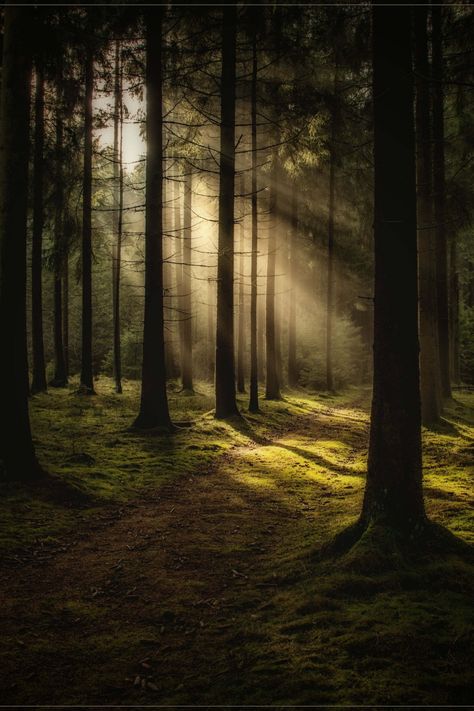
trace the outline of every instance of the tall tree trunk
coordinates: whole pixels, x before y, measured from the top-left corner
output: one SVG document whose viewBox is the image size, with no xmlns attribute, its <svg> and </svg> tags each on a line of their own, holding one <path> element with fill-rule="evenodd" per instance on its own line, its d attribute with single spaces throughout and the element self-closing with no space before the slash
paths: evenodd
<svg viewBox="0 0 474 711">
<path fill-rule="evenodd" d="M 422 422 L 428 424 L 438 421 L 441 410 L 441 400 L 438 331 L 437 309 L 436 252 L 433 225 L 431 133 L 428 48 L 427 37 L 427 6 L 414 9 L 415 25 L 416 109 L 416 117 L 418 217 L 419 287 L 420 321 L 420 348 Z"/>
<path fill-rule="evenodd" d="M 177 298 L 176 296 L 179 344 L 179 369 L 182 378 L 182 374 L 184 355 L 183 307 L 182 300 L 183 287 L 182 283 L 183 275 L 183 269 L 182 246 L 183 242 L 182 231 L 181 208 L 182 210 L 180 183 L 178 179 L 174 181 L 174 224 L 175 246 L 175 272 L 176 288 Z"/>
<path fill-rule="evenodd" d="M 215 379 L 216 399 L 215 417 L 224 418 L 239 414 L 235 396 L 234 316 L 233 290 L 234 272 L 234 192 L 235 170 L 235 124 L 236 54 L 236 30 L 237 14 L 235 6 L 225 5 L 223 10 L 221 96 L 220 167 L 218 251 L 217 280 L 216 358 L 216 375 Z"/>
<path fill-rule="evenodd" d="M 451 344 L 450 349 L 451 359 L 451 378 L 455 384 L 460 384 L 460 372 L 459 331 L 459 281 L 457 259 L 457 246 L 455 238 L 451 238 L 450 243 L 449 278 L 449 282 L 450 292 L 449 296 L 450 310 L 450 338 Z"/>
<path fill-rule="evenodd" d="M 252 36 L 252 69 L 251 92 L 251 138 L 252 142 L 251 165 L 251 272 L 250 333 L 250 389 L 249 412 L 259 412 L 258 387 L 258 344 L 257 321 L 258 273 L 258 236 L 257 191 L 258 187 L 257 182 L 257 75 L 257 35 L 255 25 Z"/>
<path fill-rule="evenodd" d="M 170 200 L 170 182 L 166 176 L 164 179 L 164 204 L 163 211 L 164 249 L 163 279 L 164 285 L 165 313 L 165 363 L 167 376 L 168 380 L 177 378 L 179 374 L 175 356 L 174 341 L 175 325 L 174 321 L 175 287 L 173 283 L 174 272 L 174 264 L 172 230 L 172 197 Z"/>
<path fill-rule="evenodd" d="M 32 9 L 7 4 L 4 9 L 4 26 L 1 99 L 0 144 L 2 148 L 0 158 L 0 331 L 2 335 L 2 346 L 0 350 L 0 367 L 4 378 L 1 403 L 3 416 L 0 431 L 0 457 L 4 477 L 15 480 L 36 479 L 41 475 L 41 469 L 36 459 L 31 433 L 28 406 L 28 377 L 26 325 L 27 321 L 26 302 L 26 251 L 28 176 L 32 27 Z"/>
<path fill-rule="evenodd" d="M 411 8 L 375 6 L 373 10 L 373 61 L 375 200 L 374 230 L 375 256 L 374 357 L 373 393 L 367 479 L 361 521 L 365 526 L 373 519 L 401 529 L 413 527 L 424 519 L 422 485 L 417 288 L 417 240 L 415 152 L 411 42 Z"/>
<path fill-rule="evenodd" d="M 207 377 L 210 382 L 214 382 L 214 373 L 215 339 L 214 314 L 215 309 L 214 296 L 214 279 L 209 275 L 207 283 L 207 338 L 208 342 L 207 347 Z"/>
<path fill-rule="evenodd" d="M 244 218 L 244 211 L 243 209 L 241 221 L 239 225 L 240 237 L 239 276 L 239 313 L 237 343 L 237 391 L 240 393 L 245 393 L 245 344 L 244 340 L 245 336 L 245 331 L 244 327 L 245 321 L 244 288 L 244 261 L 245 241 Z M 242 196 L 244 192 L 244 182 L 242 178 L 240 185 Z"/>
<path fill-rule="evenodd" d="M 120 54 L 120 41 L 116 39 L 115 47 L 114 117 L 114 172 L 115 232 L 115 244 L 113 250 L 113 267 L 112 271 L 113 283 L 113 352 L 115 391 L 122 394 L 121 369 L 121 339 L 120 316 L 120 291 L 121 269 L 122 232 L 123 216 L 123 168 L 122 157 L 123 123 L 122 78 L 122 72 Z"/>
<path fill-rule="evenodd" d="M 44 160 L 44 80 L 42 60 L 37 58 L 36 65 L 35 120 L 33 182 L 33 218 L 32 241 L 31 285 L 32 293 L 32 332 L 33 372 L 31 390 L 32 394 L 47 390 L 45 366 L 43 332 L 42 272 L 42 244 L 44 220 L 43 195 Z"/>
<path fill-rule="evenodd" d="M 64 256 L 63 269 L 63 277 L 62 281 L 63 287 L 62 301 L 63 323 L 63 334 L 64 356 L 64 366 L 66 379 L 70 376 L 69 342 L 69 258 L 67 252 Z"/>
<path fill-rule="evenodd" d="M 58 106 L 56 120 L 55 155 L 55 207 L 54 230 L 54 313 L 53 318 L 54 340 L 54 375 L 49 384 L 54 387 L 65 387 L 68 382 L 66 370 L 64 351 L 63 325 L 62 282 L 62 272 L 64 257 L 64 189 L 63 162 L 64 158 L 63 151 L 63 123 L 61 115 L 62 108 L 60 97 L 58 97 Z"/>
<path fill-rule="evenodd" d="M 333 360 L 333 331 L 334 309 L 334 243 L 335 221 L 335 183 L 336 161 L 336 140 L 338 128 L 338 99 L 337 95 L 338 87 L 338 61 L 336 57 L 336 64 L 334 72 L 333 103 L 331 114 L 331 131 L 329 151 L 330 155 L 329 176 L 329 204 L 328 227 L 327 260 L 326 324 L 326 386 L 328 391 L 334 391 Z"/>
<path fill-rule="evenodd" d="M 297 204 L 296 181 L 294 177 L 292 182 L 291 203 L 291 216 L 290 249 L 289 258 L 290 266 L 290 293 L 289 316 L 288 360 L 288 382 L 291 388 L 298 386 L 298 371 L 296 355 L 296 290 L 297 274 L 296 251 L 297 223 L 298 224 Z"/>
<path fill-rule="evenodd" d="M 432 92 L 433 100 L 433 161 L 434 165 L 433 176 L 434 208 L 436 239 L 437 299 L 438 315 L 438 330 L 442 395 L 446 398 L 451 398 L 449 331 L 448 263 L 448 251 L 446 231 L 446 206 L 445 163 L 444 106 L 442 30 L 441 25 L 441 6 L 432 5 L 431 13 L 432 21 L 432 70 L 433 88 Z"/>
<path fill-rule="evenodd" d="M 192 261 L 192 180 L 191 169 L 189 166 L 186 172 L 184 190 L 184 212 L 183 219 L 184 223 L 183 236 L 182 296 L 183 341 L 182 384 L 183 390 L 189 392 L 193 392 L 193 379 L 192 356 L 193 345 L 192 341 L 193 337 L 192 330 L 193 323 L 192 312 L 192 269 L 191 265 Z"/>
<path fill-rule="evenodd" d="M 270 220 L 268 238 L 267 277 L 266 278 L 266 394 L 266 398 L 274 400 L 281 399 L 280 384 L 278 374 L 276 334 L 275 297 L 276 267 L 277 234 L 278 226 L 278 200 L 277 195 L 280 173 L 278 156 L 275 150 L 272 166 L 270 192 Z"/>
<path fill-rule="evenodd" d="M 94 394 L 93 377 L 92 340 L 92 195 L 92 113 L 93 87 L 93 53 L 89 44 L 86 49 L 85 66 L 84 132 L 83 190 L 82 233 L 82 340 L 80 388 L 84 394 Z"/>
<path fill-rule="evenodd" d="M 163 183 L 162 148 L 163 132 L 162 109 L 162 11 L 158 8 L 146 9 L 146 142 L 147 146 L 146 173 L 145 260 L 145 293 L 142 380 L 140 412 L 135 421 L 135 427 L 146 429 L 160 427 L 171 431 L 172 427 L 168 406 L 166 385 L 163 304 L 163 230 L 162 197 Z"/>
</svg>

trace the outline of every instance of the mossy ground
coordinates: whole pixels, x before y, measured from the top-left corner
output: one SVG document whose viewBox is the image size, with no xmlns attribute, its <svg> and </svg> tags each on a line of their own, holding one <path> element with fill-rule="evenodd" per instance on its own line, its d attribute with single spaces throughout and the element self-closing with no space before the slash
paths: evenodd
<svg viewBox="0 0 474 711">
<path fill-rule="evenodd" d="M 368 426 L 368 392 L 353 390 L 339 396 L 288 393 L 282 402 L 262 402 L 262 413 L 228 423 L 213 420 L 211 391 L 200 384 L 197 396 L 169 395 L 174 420 L 195 422 L 170 437 L 128 432 L 137 407 L 138 387 L 128 382 L 123 397 L 113 394 L 110 381 L 101 380 L 96 398 L 78 397 L 72 389 L 33 397 L 32 418 L 40 459 L 61 484 L 43 491 L 3 486 L 2 517 L 7 524 L 0 538 L 6 560 L 1 581 L 2 669 L 0 684 L 2 703 L 222 705 L 401 704 L 467 704 L 472 702 L 472 610 L 474 567 L 468 548 L 410 547 L 402 552 L 390 537 L 370 530 L 350 551 L 334 559 L 317 555 L 322 546 L 357 517 L 363 492 Z M 469 544 L 474 540 L 472 483 L 474 440 L 474 394 L 459 392 L 438 429 L 424 432 L 426 502 L 429 516 Z"/>
</svg>

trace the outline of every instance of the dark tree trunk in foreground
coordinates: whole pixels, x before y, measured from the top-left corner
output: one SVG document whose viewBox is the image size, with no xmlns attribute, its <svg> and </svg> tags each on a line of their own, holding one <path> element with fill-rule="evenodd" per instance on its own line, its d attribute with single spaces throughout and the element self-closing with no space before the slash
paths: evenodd
<svg viewBox="0 0 474 711">
<path fill-rule="evenodd" d="M 93 57 L 92 50 L 89 45 L 86 50 L 85 65 L 84 133 L 83 189 L 82 260 L 82 343 L 80 383 L 81 391 L 87 394 L 94 394 L 93 379 L 92 348 L 92 225 L 91 221 L 92 213 L 92 110 L 93 88 Z"/>
<path fill-rule="evenodd" d="M 419 275 L 420 342 L 421 351 L 420 360 L 422 421 L 425 425 L 439 421 L 441 409 L 441 402 L 437 308 L 436 277 L 436 254 L 432 193 L 432 163 L 429 76 L 427 29 L 427 6 L 421 6 L 414 9 L 415 27 L 416 111 L 417 177 L 417 192 Z"/>
<path fill-rule="evenodd" d="M 268 237 L 268 247 L 266 289 L 266 388 L 265 395 L 267 399 L 277 400 L 281 398 L 277 359 L 275 300 L 277 232 L 278 221 L 277 210 L 278 203 L 277 194 L 280 173 L 279 168 L 279 160 L 276 150 L 273 157 L 270 192 L 270 223 Z"/>
<path fill-rule="evenodd" d="M 234 193 L 235 171 L 235 142 L 236 24 L 237 15 L 235 6 L 225 5 L 223 12 L 221 95 L 220 168 L 218 251 L 217 280 L 216 364 L 215 386 L 216 394 L 216 404 L 215 417 L 224 418 L 239 414 L 235 397 L 234 315 L 233 292 L 234 270 Z"/>
<path fill-rule="evenodd" d="M 44 353 L 43 330 L 42 275 L 42 246 L 44 219 L 43 196 L 44 164 L 44 80 L 42 62 L 39 58 L 36 62 L 35 124 L 34 143 L 33 187 L 33 214 L 31 271 L 32 313 L 32 335 L 33 369 L 31 389 L 32 394 L 47 390 Z"/>
<path fill-rule="evenodd" d="M 296 182 L 293 178 L 291 197 L 291 216 L 290 239 L 290 252 L 289 256 L 290 278 L 289 332 L 288 345 L 288 383 L 290 387 L 296 387 L 298 384 L 298 372 L 296 356 L 296 286 L 297 276 L 296 253 L 296 244 L 297 222 L 298 218 L 297 211 L 297 203 Z"/>
<path fill-rule="evenodd" d="M 411 528 L 424 520 L 421 455 L 421 429 L 417 295 L 417 245 L 415 151 L 411 49 L 411 9 L 407 7 L 381 7 L 373 8 L 373 60 L 375 199 L 375 288 L 373 393 L 367 479 L 361 521 L 365 526 L 372 520 L 378 520 L 400 529 Z"/>
<path fill-rule="evenodd" d="M 189 166 L 186 171 L 184 190 L 183 241 L 182 290 L 182 311 L 183 347 L 181 371 L 182 373 L 182 386 L 184 391 L 193 392 L 192 345 L 192 327 L 193 323 L 192 314 L 192 287 L 191 272 L 192 250 L 192 177 Z"/>
<path fill-rule="evenodd" d="M 120 43 L 117 39 L 115 47 L 114 118 L 114 170 L 115 214 L 115 237 L 116 241 L 113 250 L 113 352 L 115 391 L 122 394 L 121 369 L 120 295 L 121 265 L 123 210 L 123 176 L 122 153 L 123 110 L 122 93 L 122 71 L 120 57 Z"/>
<path fill-rule="evenodd" d="M 2 423 L 0 430 L 0 457 L 4 477 L 15 480 L 36 479 L 42 472 L 36 459 L 31 433 L 28 408 L 28 379 L 26 325 L 26 247 L 30 102 L 32 23 L 31 10 L 7 4 L 4 11 L 3 62 L 2 66 L 0 160 L 0 331 L 2 335 L 2 345 L 0 349 L 0 365 L 4 380 L 1 393 Z"/>
<path fill-rule="evenodd" d="M 163 128 L 162 119 L 162 50 L 161 45 L 162 23 L 162 12 L 157 8 L 151 8 L 146 11 L 146 138 L 147 147 L 146 170 L 145 262 L 145 293 L 142 380 L 140 411 L 135 423 L 136 427 L 146 429 L 160 427 L 170 430 L 172 426 L 168 408 L 166 385 L 163 302 L 163 265 L 162 192 L 163 186 L 162 141 Z"/>
<path fill-rule="evenodd" d="M 257 274 L 258 246 L 257 181 L 257 38 L 255 25 L 252 40 L 252 69 L 251 92 L 251 128 L 252 142 L 251 165 L 251 292 L 250 315 L 250 389 L 249 412 L 259 412 L 258 389 L 258 344 L 257 321 L 257 298 L 258 278 Z"/>
<path fill-rule="evenodd" d="M 448 262 L 448 251 L 446 231 L 446 196 L 445 173 L 444 98 L 443 75 L 443 59 L 441 17 L 441 7 L 433 5 L 431 10 L 432 22 L 432 44 L 433 114 L 433 188 L 436 241 L 437 296 L 439 353 L 440 363 L 442 397 L 451 398 L 450 365 L 449 332 Z"/>
<path fill-rule="evenodd" d="M 68 381 L 65 362 L 63 332 L 62 271 L 64 252 L 64 201 L 63 150 L 63 124 L 61 114 L 61 103 L 58 96 L 58 113 L 56 119 L 55 158 L 55 206 L 54 229 L 54 310 L 53 319 L 54 341 L 54 376 L 49 385 L 55 387 L 65 387 Z"/>
</svg>

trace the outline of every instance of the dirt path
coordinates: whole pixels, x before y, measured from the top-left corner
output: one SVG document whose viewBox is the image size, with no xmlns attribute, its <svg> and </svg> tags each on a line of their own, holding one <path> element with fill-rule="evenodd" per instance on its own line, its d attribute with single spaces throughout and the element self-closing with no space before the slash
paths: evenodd
<svg viewBox="0 0 474 711">
<path fill-rule="evenodd" d="M 1 655 L 0 696 L 1 704 L 162 705 L 259 705 L 468 703 L 470 699 L 471 660 L 467 621 L 472 603 L 472 576 L 464 561 L 426 559 L 419 567 L 383 568 L 375 576 L 373 559 L 361 557 L 356 568 L 351 558 L 323 568 L 310 554 L 356 516 L 360 509 L 366 455 L 367 417 L 365 411 L 340 405 L 292 417 L 292 429 L 265 439 L 248 435 L 250 444 L 229 451 L 197 475 L 182 477 L 119 509 L 99 509 L 94 526 L 87 531 L 79 528 L 53 550 L 38 548 L 31 557 L 0 569 L 0 651 Z M 442 497 L 435 500 L 439 516 L 452 516 L 453 501 Z M 466 509 L 463 501 L 456 503 L 458 514 Z"/>
<path fill-rule="evenodd" d="M 0 612 L 7 648 L 2 684 L 2 703 L 120 703 L 160 697 L 170 701 L 175 693 L 197 704 L 196 695 L 205 698 L 215 679 L 241 674 L 246 662 L 246 647 L 259 640 L 257 618 L 265 609 L 269 595 L 278 585 L 282 571 L 275 567 L 276 553 L 285 550 L 298 527 L 302 533 L 314 515 L 314 499 L 307 501 L 306 490 L 286 480 L 288 459 L 300 459 L 301 471 L 310 466 L 303 455 L 290 451 L 295 442 L 303 447 L 306 439 L 314 436 L 315 420 L 307 417 L 297 421 L 287 445 L 284 437 L 241 447 L 221 457 L 208 471 L 178 480 L 111 514 L 103 514 L 93 531 L 74 533 L 54 555 L 38 549 L 34 562 L 7 568 L 2 576 L 0 594 L 4 600 Z"/>
</svg>

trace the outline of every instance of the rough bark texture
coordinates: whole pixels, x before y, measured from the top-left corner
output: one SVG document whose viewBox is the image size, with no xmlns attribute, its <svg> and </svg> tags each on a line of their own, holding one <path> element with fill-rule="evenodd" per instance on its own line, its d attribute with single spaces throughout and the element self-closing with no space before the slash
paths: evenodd
<svg viewBox="0 0 474 711">
<path fill-rule="evenodd" d="M 441 7 L 433 5 L 431 10 L 432 24 L 432 72 L 433 120 L 433 187 L 436 240 L 437 296 L 439 353 L 441 376 L 442 397 L 451 398 L 450 367 L 449 331 L 448 263 L 448 250 L 446 230 L 446 196 L 445 173 L 444 98 L 443 75 L 443 58 L 441 16 Z"/>
<path fill-rule="evenodd" d="M 375 302 L 374 325 L 374 379 L 367 479 L 361 521 L 365 525 L 376 519 L 401 529 L 410 528 L 424 520 L 421 457 L 421 417 L 419 387 L 419 358 L 417 298 L 417 244 L 415 154 L 411 44 L 411 10 L 407 7 L 394 8 L 379 6 L 373 9 L 373 57 L 375 204 Z"/>
<path fill-rule="evenodd" d="M 184 190 L 183 242 L 182 291 L 182 322 L 183 336 L 182 371 L 182 384 L 183 390 L 193 392 L 193 378 L 192 355 L 193 346 L 192 337 L 192 328 L 193 324 L 192 311 L 192 269 L 191 265 L 192 261 L 192 177 L 189 166 L 186 171 Z"/>
<path fill-rule="evenodd" d="M 93 377 L 92 348 L 92 225 L 91 221 L 92 215 L 92 110 L 93 88 L 93 55 L 91 47 L 87 45 L 85 63 L 84 131 L 83 189 L 82 232 L 82 338 L 80 383 L 82 392 L 89 394 L 94 394 Z"/>
<path fill-rule="evenodd" d="M 429 74 L 427 31 L 427 6 L 414 9 L 415 29 L 416 110 L 417 180 L 417 193 L 419 276 L 420 338 L 421 399 L 423 424 L 429 424 L 439 420 L 441 409 L 441 396 L 437 308 L 436 251 L 432 194 L 432 166 Z"/>
<path fill-rule="evenodd" d="M 290 233 L 289 256 L 290 286 L 289 320 L 288 329 L 288 383 L 290 387 L 294 387 L 298 385 L 298 372 L 296 354 L 296 287 L 297 275 L 296 252 L 296 239 L 298 218 L 297 211 L 297 202 L 296 183 L 293 179 L 291 193 L 291 222 Z"/>
<path fill-rule="evenodd" d="M 252 37 L 252 69 L 251 92 L 251 133 L 252 143 L 251 166 L 251 291 L 250 314 L 250 389 L 249 412 L 258 412 L 259 408 L 258 393 L 258 347 L 257 314 L 258 266 L 258 247 L 257 182 L 257 71 L 257 38 L 255 25 Z"/>
<path fill-rule="evenodd" d="M 146 11 L 146 140 L 147 147 L 146 168 L 145 264 L 145 293 L 142 380 L 140 411 L 135 423 L 136 427 L 146 429 L 159 427 L 167 429 L 172 429 L 167 400 L 165 362 L 163 302 L 163 260 L 162 197 L 163 182 L 162 149 L 163 128 L 162 119 L 162 55 L 161 44 L 162 22 L 162 11 L 157 8 L 152 8 Z"/>
<path fill-rule="evenodd" d="M 235 171 L 235 95 L 236 73 L 235 63 L 236 55 L 236 6 L 225 5 L 223 12 L 221 95 L 220 167 L 219 212 L 217 283 L 216 363 L 216 407 L 215 414 L 217 418 L 225 418 L 239 414 L 235 397 L 234 315 L 233 292 L 234 268 L 234 193 Z"/>
<path fill-rule="evenodd" d="M 0 144 L 2 148 L 0 159 L 0 331 L 2 335 L 2 346 L 0 350 L 0 367 L 4 378 L 1 401 L 2 415 L 2 425 L 0 429 L 0 459 L 4 477 L 16 480 L 37 478 L 42 472 L 36 459 L 31 434 L 28 407 L 28 379 L 26 325 L 26 249 L 29 137 L 31 65 L 31 10 L 8 4 L 4 10 L 4 28 L 1 103 Z"/>
<path fill-rule="evenodd" d="M 42 246 L 44 219 L 43 196 L 44 162 L 44 82 L 42 61 L 38 58 L 36 62 L 35 122 L 34 137 L 33 192 L 33 216 L 32 239 L 31 275 L 32 311 L 32 337 L 33 369 L 31 389 L 32 394 L 47 390 L 45 366 L 43 332 L 42 268 Z"/>
<path fill-rule="evenodd" d="M 123 172 L 122 155 L 123 113 L 122 90 L 122 75 L 120 55 L 120 43 L 117 39 L 115 46 L 114 117 L 114 186 L 115 218 L 114 222 L 115 232 L 115 244 L 113 250 L 113 264 L 112 275 L 113 283 L 112 287 L 113 291 L 113 364 L 115 387 L 117 393 L 122 393 L 121 372 L 121 339 L 120 316 L 120 291 L 121 269 L 122 228 L 123 220 Z"/>
</svg>

